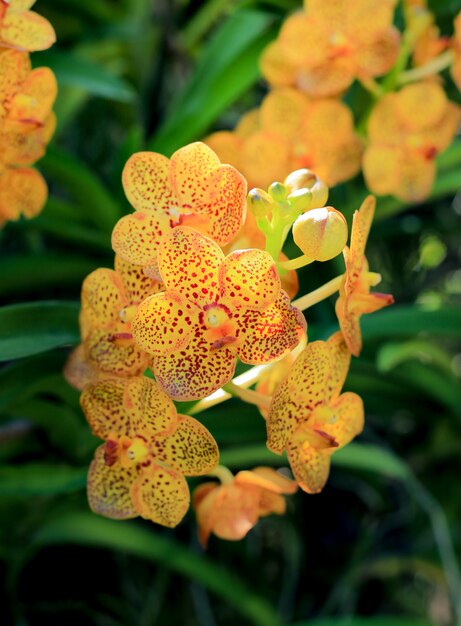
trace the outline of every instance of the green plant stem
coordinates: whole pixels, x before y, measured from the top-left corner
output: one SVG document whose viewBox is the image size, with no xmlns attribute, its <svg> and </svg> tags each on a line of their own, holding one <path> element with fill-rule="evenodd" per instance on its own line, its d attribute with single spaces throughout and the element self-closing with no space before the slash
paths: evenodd
<svg viewBox="0 0 461 626">
<path fill-rule="evenodd" d="M 278 268 L 284 270 L 295 270 L 303 267 L 314 262 L 314 260 L 305 255 L 302 255 L 292 260 L 277 263 Z"/>
<path fill-rule="evenodd" d="M 339 289 L 344 276 L 341 274 L 323 285 L 317 289 L 293 301 L 292 305 L 303 311 L 318 303 L 337 292 Z"/>
<path fill-rule="evenodd" d="M 448 50 L 432 60 L 428 64 L 405 71 L 401 72 L 397 79 L 397 84 L 402 85 L 429 77 L 442 71 L 451 65 L 455 59 L 452 50 Z"/>
</svg>

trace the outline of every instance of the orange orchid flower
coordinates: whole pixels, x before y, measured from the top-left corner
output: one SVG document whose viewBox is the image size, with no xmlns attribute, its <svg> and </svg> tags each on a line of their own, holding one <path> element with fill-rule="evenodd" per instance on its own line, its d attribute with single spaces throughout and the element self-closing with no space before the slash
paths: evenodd
<svg viewBox="0 0 461 626">
<path fill-rule="evenodd" d="M 80 317 L 82 344 L 72 352 L 65 369 L 66 380 L 77 389 L 83 389 L 85 385 L 101 376 L 114 375 L 127 377 L 142 374 L 149 364 L 149 356 L 132 339 L 130 318 L 142 300 L 151 295 L 162 291 L 163 285 L 145 276 L 140 267 L 128 263 L 117 256 L 115 262 L 115 270 L 100 268 L 88 275 L 82 285 L 82 307 Z"/>
<path fill-rule="evenodd" d="M 233 479 L 220 485 L 215 482 L 209 482 L 201 485 L 194 491 L 192 502 L 196 513 L 199 530 L 199 537 L 202 545 L 206 546 L 211 532 L 222 539 L 231 540 L 240 540 L 253 528 L 259 519 L 273 513 L 281 515 L 286 511 L 286 502 L 283 494 L 292 494 L 296 492 L 297 486 L 296 482 L 286 478 L 271 468 L 265 467 L 258 467 L 250 471 L 242 471 L 237 473 Z"/>
<path fill-rule="evenodd" d="M 452 47 L 455 57 L 454 61 L 451 68 L 451 74 L 453 79 L 459 90 L 461 90 L 461 11 L 457 16 L 454 21 L 454 25 L 455 31 L 452 40 Z"/>
<path fill-rule="evenodd" d="M 56 39 L 56 35 L 54 30 L 50 23 L 46 19 L 34 12 L 29 10 L 35 3 L 35 0 L 0 0 L 0 48 L 3 47 L 24 51 L 35 51 L 44 50 L 52 46 Z"/>
<path fill-rule="evenodd" d="M 455 136 L 461 117 L 461 108 L 448 100 L 442 87 L 435 82 L 424 81 L 406 86 L 398 92 L 385 95 L 374 108 L 368 121 L 368 130 L 369 144 L 364 154 L 363 169 L 366 182 L 371 191 L 379 195 L 391 194 L 407 202 L 417 202 L 423 200 L 430 194 L 436 174 L 435 157 L 447 148 Z"/>
<path fill-rule="evenodd" d="M 297 359 L 288 375 L 278 387 L 273 397 L 267 419 L 267 445 L 273 451 L 279 454 L 286 450 L 293 473 L 300 487 L 308 493 L 318 493 L 323 489 L 329 474 L 331 456 L 336 450 L 350 442 L 363 428 L 364 418 L 363 403 L 359 396 L 353 393 L 347 392 L 340 395 L 350 365 L 350 354 L 341 333 L 336 333 L 327 341 L 317 341 L 309 344 Z"/>
<path fill-rule="evenodd" d="M 88 476 L 88 497 L 91 509 L 95 512 L 114 519 L 126 519 L 139 516 L 165 526 L 174 527 L 180 522 L 189 508 L 190 496 L 188 486 L 184 476 L 196 476 L 208 473 L 216 466 L 219 456 L 216 442 L 206 428 L 193 418 L 177 414 L 174 404 L 152 379 L 141 377 L 126 379 L 106 379 L 87 386 L 81 396 L 81 405 L 95 435 L 106 441 L 96 451 Z"/>
<path fill-rule="evenodd" d="M 336 302 L 336 312 L 345 341 L 351 353 L 355 356 L 359 356 L 362 345 L 362 341 L 359 321 L 362 314 L 371 313 L 394 303 L 393 295 L 378 293 L 370 293 L 370 288 L 378 284 L 381 279 L 381 275 L 369 271 L 367 259 L 364 254 L 366 244 L 373 219 L 376 202 L 374 196 L 368 196 L 363 203 L 358 211 L 355 211 L 353 218 L 350 249 L 346 246 L 343 253 L 346 265 L 346 271 L 340 287 L 340 296 Z"/>
<path fill-rule="evenodd" d="M 392 25 L 393 13 L 397 0 L 383 0 L 377 3 L 372 0 L 338 0 L 325 2 L 325 0 L 305 0 L 305 10 L 294 14 L 285 21 L 277 39 L 265 49 L 261 59 L 262 73 L 273 87 L 294 86 L 315 97 L 336 96 L 346 90 L 356 78 L 364 80 L 383 75 L 391 69 L 398 55 L 400 37 L 398 32 Z"/>
<path fill-rule="evenodd" d="M 38 214 L 45 204 L 48 192 L 46 182 L 38 172 L 29 166 L 43 156 L 47 145 L 54 131 L 55 117 L 51 110 L 57 93 L 57 84 L 53 73 L 47 68 L 31 69 L 28 53 L 0 48 L 0 226 L 4 221 L 18 219 L 21 215 L 30 218 Z"/>
<path fill-rule="evenodd" d="M 221 158 L 235 165 L 246 177 L 250 187 L 266 188 L 274 181 L 283 181 L 290 172 L 302 168 L 312 169 L 330 187 L 356 175 L 360 169 L 362 143 L 355 133 L 353 117 L 346 105 L 333 99 L 313 99 L 295 89 L 281 88 L 271 92 L 266 96 L 257 112 L 252 112 L 252 127 L 236 128 L 234 133 L 222 131 L 211 135 L 205 140 Z"/>
<path fill-rule="evenodd" d="M 246 213 L 246 180 L 232 165 L 222 165 L 217 155 L 206 144 L 195 142 L 176 151 L 170 159 L 154 152 L 140 152 L 130 157 L 124 169 L 122 179 L 126 196 L 136 211 L 122 218 L 115 226 L 112 236 L 112 245 L 117 254 L 129 262 L 147 267 L 156 265 L 158 244 L 162 235 L 179 224 L 186 224 L 203 232 L 216 240 L 222 247 L 233 239 L 244 222 Z"/>
<path fill-rule="evenodd" d="M 159 272 L 167 291 L 154 295 L 141 302 L 132 323 L 133 336 L 140 348 L 153 356 L 153 371 L 159 384 L 176 400 L 190 400 L 199 399 L 215 391 L 230 380 L 234 372 L 238 356 L 245 363 L 262 364 L 282 357 L 298 343 L 305 329 L 305 320 L 301 312 L 291 306 L 288 296 L 283 292 L 273 259 L 266 251 L 253 249 L 234 251 L 226 257 L 217 243 L 195 230 L 186 226 L 178 226 L 164 235 L 158 253 Z"/>
</svg>

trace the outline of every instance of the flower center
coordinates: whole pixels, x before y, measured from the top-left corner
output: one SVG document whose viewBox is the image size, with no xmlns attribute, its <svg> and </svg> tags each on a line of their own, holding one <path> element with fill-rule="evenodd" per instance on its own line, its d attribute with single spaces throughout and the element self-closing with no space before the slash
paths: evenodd
<svg viewBox="0 0 461 626">
<path fill-rule="evenodd" d="M 224 304 L 213 303 L 205 306 L 200 314 L 200 323 L 207 328 L 204 333 L 206 339 L 212 344 L 211 349 L 217 349 L 235 342 L 236 340 L 236 325 L 232 318 L 232 313 Z"/>
<path fill-rule="evenodd" d="M 104 447 L 104 461 L 107 466 L 112 466 L 119 462 L 122 467 L 128 468 L 139 463 L 145 462 L 150 453 L 146 440 L 141 436 L 136 436 L 132 438 L 125 436 L 118 437 L 111 434 Z"/>
</svg>

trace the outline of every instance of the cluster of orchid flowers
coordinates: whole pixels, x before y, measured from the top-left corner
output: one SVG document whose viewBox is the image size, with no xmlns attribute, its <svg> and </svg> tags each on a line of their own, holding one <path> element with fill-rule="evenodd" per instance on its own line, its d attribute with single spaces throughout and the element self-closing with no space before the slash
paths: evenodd
<svg viewBox="0 0 461 626">
<path fill-rule="evenodd" d="M 405 29 L 402 34 L 392 23 L 397 0 L 340 0 L 333 2 L 322 0 L 304 0 L 305 9 L 288 16 L 277 39 L 264 50 L 260 64 L 262 73 L 271 88 L 259 107 L 243 116 L 234 131 L 219 131 L 209 136 L 205 141 L 224 161 L 232 164 L 244 174 L 251 186 L 266 187 L 272 180 L 282 180 L 293 170 L 305 167 L 313 170 L 330 186 L 351 179 L 362 170 L 368 188 L 376 195 L 393 195 L 406 202 L 421 201 L 430 195 L 436 174 L 435 157 L 451 145 L 461 119 L 461 108 L 447 99 L 439 73 L 449 67 L 453 81 L 461 89 L 461 14 L 454 20 L 455 32 L 453 38 L 441 37 L 425 0 L 403 0 Z M 354 82 L 358 80 L 369 95 L 370 103 L 355 125 L 352 112 L 342 99 Z"/>
<path fill-rule="evenodd" d="M 374 212 L 375 199 L 370 195 L 355 214 L 349 248 L 347 223 L 342 213 L 326 205 L 329 189 L 312 171 L 303 168 L 290 174 L 283 183 L 273 182 L 266 191 L 256 188 L 247 195 L 247 181 L 232 165 L 223 164 L 209 146 L 199 142 L 180 148 L 170 159 L 153 152 L 134 153 L 122 172 L 125 193 L 135 211 L 119 220 L 113 229 L 114 269 L 97 269 L 85 279 L 82 289 L 81 328 L 82 342 L 71 355 L 65 369 L 67 380 L 82 391 L 81 405 L 93 432 L 105 442 L 97 450 L 88 475 L 88 495 L 92 511 L 118 520 L 139 516 L 169 527 L 177 526 L 188 510 L 191 499 L 186 477 L 209 475 L 215 480 L 200 485 L 193 494 L 201 541 L 205 544 L 211 532 L 225 539 L 241 539 L 262 515 L 285 512 L 285 496 L 299 487 L 310 494 L 319 492 L 327 481 L 331 454 L 362 431 L 364 416 L 362 401 L 355 393 L 341 393 L 352 354 L 358 355 L 361 349 L 360 316 L 392 303 L 392 296 L 369 292 L 381 276 L 369 271 L 364 252 Z M 259 407 L 267 425 L 267 445 L 275 454 L 287 453 L 294 480 L 266 466 L 234 474 L 219 463 L 219 450 L 214 438 L 195 416 L 211 405 L 210 396 L 221 389 Z M 336 309 L 341 330 L 325 341 L 307 342 L 307 325 L 302 310 L 338 292 Z M 297 290 L 296 269 L 313 262 L 329 260 L 343 252 L 346 273 L 292 302 Z M 256 390 L 239 386 L 233 378 L 237 362 L 257 367 Z M 302 254 L 289 260 L 281 252 L 290 229 Z M 194 401 L 187 415 L 177 414 L 175 402 Z"/>
<path fill-rule="evenodd" d="M 44 155 L 46 147 L 54 132 L 56 121 L 52 109 L 57 93 L 56 77 L 48 67 L 32 69 L 29 53 L 49 48 L 55 42 L 55 33 L 50 23 L 44 18 L 29 9 L 34 4 L 34 0 L 0 0 L 0 225 L 9 220 L 17 220 L 21 215 L 30 218 L 36 216 L 46 203 L 48 192 L 44 178 L 32 165 Z"/>
</svg>

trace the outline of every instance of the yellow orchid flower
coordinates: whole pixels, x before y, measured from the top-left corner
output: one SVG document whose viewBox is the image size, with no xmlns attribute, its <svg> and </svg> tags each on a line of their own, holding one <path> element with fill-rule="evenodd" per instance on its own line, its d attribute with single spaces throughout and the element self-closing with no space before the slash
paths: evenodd
<svg viewBox="0 0 461 626">
<path fill-rule="evenodd" d="M 178 149 L 170 159 L 160 154 L 149 152 L 135 153 L 128 161 L 124 169 L 122 179 L 126 196 L 136 211 L 122 218 L 115 226 L 112 236 L 112 246 L 116 253 L 129 262 L 147 267 L 156 265 L 158 244 L 162 235 L 179 224 L 185 224 L 200 230 L 217 241 L 222 247 L 233 239 L 244 222 L 246 213 L 246 180 L 232 165 L 222 165 L 217 155 L 205 144 L 197 142 Z"/>
<path fill-rule="evenodd" d="M 217 243 L 195 230 L 186 226 L 178 226 L 164 235 L 158 253 L 159 272 L 167 291 L 154 295 L 141 302 L 132 323 L 133 336 L 140 348 L 153 356 L 153 371 L 159 384 L 176 400 L 190 400 L 199 399 L 217 390 L 232 378 L 238 356 L 244 363 L 261 364 L 281 358 L 298 343 L 305 329 L 305 321 L 301 312 L 290 306 L 290 300 L 282 289 L 273 259 L 267 252 L 255 249 L 234 251 L 226 257 Z"/>
<path fill-rule="evenodd" d="M 341 333 L 336 333 L 327 341 L 310 342 L 297 359 L 288 375 L 280 384 L 274 394 L 267 419 L 267 445 L 273 451 L 279 454 L 286 449 L 293 473 L 300 487 L 308 493 L 317 493 L 322 490 L 328 478 L 330 466 L 330 458 L 334 451 L 347 444 L 362 430 L 364 419 L 363 403 L 358 395 L 348 392 L 340 394 L 347 374 L 350 362 L 350 354 Z"/>
<path fill-rule="evenodd" d="M 208 473 L 216 466 L 219 456 L 216 442 L 206 428 L 193 418 L 177 414 L 174 404 L 153 380 L 143 377 L 126 379 L 106 379 L 87 386 L 81 396 L 81 405 L 95 435 L 106 442 L 96 450 L 88 475 L 88 497 L 91 509 L 95 512 L 114 519 L 126 519 L 139 516 L 165 526 L 174 527 L 180 522 L 189 508 L 190 496 L 185 476 L 195 476 Z"/>
<path fill-rule="evenodd" d="M 362 314 L 374 312 L 395 302 L 392 295 L 379 293 L 370 293 L 370 288 L 378 284 L 381 279 L 381 275 L 369 271 L 367 261 L 364 253 L 374 214 L 376 202 L 374 196 L 368 196 L 363 203 L 359 210 L 354 213 L 353 220 L 350 249 L 346 246 L 343 252 L 346 265 L 346 271 L 340 287 L 340 295 L 336 303 L 336 312 L 345 341 L 351 353 L 356 357 L 360 354 L 362 343 L 359 321 Z"/>
<path fill-rule="evenodd" d="M 383 0 L 377 3 L 372 0 L 339 0 L 325 2 L 325 0 L 305 0 L 305 10 L 292 15 L 285 22 L 276 41 L 267 47 L 261 58 L 261 67 L 264 76 L 273 87 L 295 86 L 308 94 L 316 97 L 337 96 L 346 90 L 356 78 L 364 80 L 383 75 L 391 69 L 398 55 L 400 37 L 398 32 L 392 25 L 392 21 L 396 0 Z"/>
<path fill-rule="evenodd" d="M 56 35 L 54 30 L 50 23 L 46 19 L 34 12 L 29 10 L 35 3 L 35 0 L 0 0 L 0 48 L 4 47 L 24 51 L 35 51 L 44 50 L 52 46 L 56 39 Z"/>
</svg>

